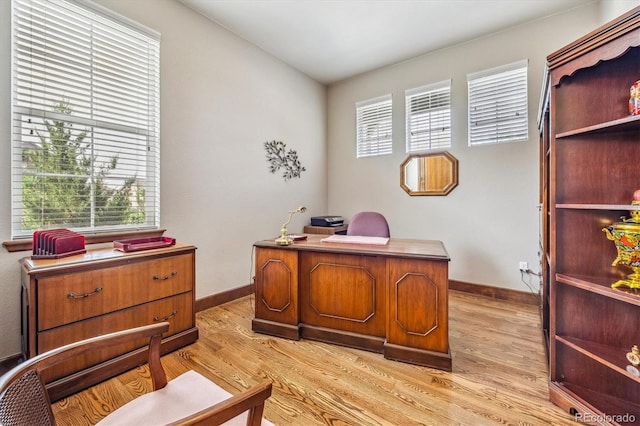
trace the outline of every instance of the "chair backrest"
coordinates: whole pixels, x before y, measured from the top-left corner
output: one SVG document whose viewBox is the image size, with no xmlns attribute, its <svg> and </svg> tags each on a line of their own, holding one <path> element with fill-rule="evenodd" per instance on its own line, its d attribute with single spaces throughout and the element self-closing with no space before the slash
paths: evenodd
<svg viewBox="0 0 640 426">
<path fill-rule="evenodd" d="M 51 407 L 50 399 L 42 378 L 41 373 L 51 367 L 73 358 L 111 346 L 145 337 L 150 339 L 148 363 L 151 371 L 154 390 L 166 386 L 167 381 L 160 359 L 160 344 L 162 333 L 168 331 L 169 323 L 163 322 L 150 325 L 99 336 L 61 346 L 28 359 L 13 368 L 0 377 L 0 425 L 5 426 L 55 425 L 56 423 Z"/>
<path fill-rule="evenodd" d="M 0 377 L 0 426 L 12 426 L 55 425 L 55 419 L 51 408 L 50 399 L 41 377 L 42 372 L 67 360 L 109 347 L 146 338 L 149 339 L 148 354 L 148 363 L 154 391 L 165 388 L 167 384 L 167 378 L 161 362 L 161 337 L 169 328 L 169 322 L 162 322 L 98 336 L 56 348 L 28 359 Z M 230 420 L 242 413 L 247 412 L 246 425 L 260 425 L 262 421 L 265 401 L 272 393 L 272 382 L 266 382 L 223 400 L 211 400 L 209 405 L 192 414 L 177 421 L 176 424 L 221 424 Z M 212 381 L 211 386 L 218 388 Z M 264 424 L 271 424 L 265 420 Z"/>
<path fill-rule="evenodd" d="M 348 225 L 347 231 L 347 235 L 367 236 L 376 237 L 390 237 L 390 233 L 388 224 L 385 218 L 382 214 L 375 212 L 370 212 L 359 212 L 352 217 Z"/>
<path fill-rule="evenodd" d="M 56 425 L 55 421 L 46 389 L 37 371 L 33 370 L 27 370 L 24 374 L 8 385 L 0 395 L 0 425 L 7 426 L 46 425 Z"/>
</svg>

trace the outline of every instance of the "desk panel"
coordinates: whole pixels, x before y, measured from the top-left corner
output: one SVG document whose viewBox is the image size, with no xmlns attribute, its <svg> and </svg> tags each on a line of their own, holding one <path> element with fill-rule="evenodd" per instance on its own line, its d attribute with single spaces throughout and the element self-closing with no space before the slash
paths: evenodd
<svg viewBox="0 0 640 426">
<path fill-rule="evenodd" d="M 386 319 L 385 267 L 384 260 L 374 256 L 351 255 L 310 252 L 300 252 L 300 316 L 302 324 L 369 336 L 385 337 Z M 348 344 L 350 339 L 344 338 L 349 346 L 361 347 L 366 346 L 366 342 Z M 380 347 L 380 342 L 370 349 L 378 351 Z M 358 336 L 352 336 L 355 340 Z"/>
<path fill-rule="evenodd" d="M 429 364 L 434 367 L 450 370 L 451 366 L 448 337 L 448 264 L 444 262 L 428 262 L 410 259 L 389 259 L 388 264 L 389 277 L 388 282 L 389 318 L 384 353 L 387 358 L 409 361 L 414 358 L 418 364 L 420 360 L 429 359 Z M 408 347 L 437 353 L 409 351 L 403 349 Z"/>
<path fill-rule="evenodd" d="M 298 276 L 298 252 L 290 251 L 269 248 L 256 250 L 255 317 L 252 323 L 253 329 L 256 331 L 292 339 L 299 339 L 298 325 L 299 321 Z"/>
</svg>

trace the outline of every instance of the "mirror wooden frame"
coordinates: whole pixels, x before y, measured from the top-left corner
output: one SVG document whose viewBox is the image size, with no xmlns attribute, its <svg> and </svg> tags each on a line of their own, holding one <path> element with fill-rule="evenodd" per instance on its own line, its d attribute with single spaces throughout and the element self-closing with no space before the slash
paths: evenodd
<svg viewBox="0 0 640 426">
<path fill-rule="evenodd" d="M 453 155 L 446 151 L 435 152 L 412 154 L 407 157 L 400 167 L 400 187 L 411 196 L 447 196 L 458 184 L 458 160 Z M 407 166 L 414 160 L 419 161 L 417 173 L 418 175 L 418 188 L 412 188 L 407 183 Z"/>
</svg>

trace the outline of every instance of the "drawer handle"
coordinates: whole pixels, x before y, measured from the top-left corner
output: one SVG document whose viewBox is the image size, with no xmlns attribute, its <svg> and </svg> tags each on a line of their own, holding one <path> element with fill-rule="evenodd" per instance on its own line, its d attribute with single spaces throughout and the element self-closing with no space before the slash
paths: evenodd
<svg viewBox="0 0 640 426">
<path fill-rule="evenodd" d="M 102 287 L 97 287 L 94 292 L 90 293 L 86 293 L 84 294 L 78 295 L 73 292 L 68 293 L 67 297 L 70 299 L 80 299 L 89 297 L 97 294 L 101 292 L 102 291 Z"/>
<path fill-rule="evenodd" d="M 163 277 L 156 275 L 153 276 L 153 280 L 167 280 L 176 276 L 177 276 L 177 271 L 173 271 L 170 275 L 167 275 Z"/>
<path fill-rule="evenodd" d="M 154 322 L 167 321 L 172 318 L 176 316 L 177 312 L 175 309 L 171 314 L 166 316 L 162 318 L 157 316 L 154 316 L 153 319 Z"/>
</svg>

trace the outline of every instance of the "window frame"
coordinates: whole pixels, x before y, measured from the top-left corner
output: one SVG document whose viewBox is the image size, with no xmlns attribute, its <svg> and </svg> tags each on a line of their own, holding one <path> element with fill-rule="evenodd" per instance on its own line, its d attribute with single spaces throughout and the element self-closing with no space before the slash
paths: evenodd
<svg viewBox="0 0 640 426">
<path fill-rule="evenodd" d="M 528 59 L 519 61 L 467 75 L 468 91 L 468 143 L 470 147 L 504 143 L 521 142 L 529 139 L 528 94 Z M 478 124 L 481 120 L 485 120 L 483 124 Z"/>
<path fill-rule="evenodd" d="M 393 103 L 391 94 L 381 96 L 356 103 L 356 158 L 364 158 L 392 154 L 393 136 Z"/>
<path fill-rule="evenodd" d="M 12 157 L 11 172 L 11 231 L 13 240 L 30 238 L 35 229 L 65 227 L 86 234 L 104 234 L 146 232 L 160 229 L 160 80 L 160 34 L 94 3 L 82 0 L 12 0 L 11 87 L 11 153 Z M 88 133 L 86 148 L 91 158 L 91 175 L 86 182 L 92 189 L 89 224 L 74 227 L 72 223 L 50 223 L 41 228 L 25 227 L 23 221 L 25 214 L 23 176 L 46 176 L 46 172 L 35 170 L 33 165 L 24 167 L 26 150 L 43 151 L 43 147 L 32 141 L 43 140 L 38 131 L 45 131 L 51 141 L 52 134 L 47 128 L 47 123 L 63 122 L 76 136 L 85 129 Z M 99 148 L 113 156 L 128 157 L 120 162 L 113 174 L 105 177 L 105 185 L 117 187 L 115 183 L 138 177 L 134 194 L 144 191 L 144 204 L 135 210 L 144 213 L 144 222 L 138 223 L 101 225 L 94 219 L 96 210 L 103 207 L 94 201 Z M 105 75 L 106 66 L 99 70 L 98 60 L 110 61 L 110 68 L 125 69 L 130 64 L 137 65 L 140 58 L 146 60 L 140 71 L 128 70 L 130 80 L 124 79 L 121 74 Z M 66 102 L 71 97 L 81 112 L 68 114 L 54 109 L 57 104 Z M 126 106 L 133 108 L 143 100 L 145 107 L 139 117 L 125 110 Z M 66 48 L 65 54 L 53 59 L 43 53 Z M 92 40 L 90 46 L 81 38 L 86 27 L 90 28 Z M 80 82 L 81 78 L 70 72 L 75 69 L 89 76 Z M 73 48 L 89 51 L 86 57 L 73 56 L 78 51 Z M 139 86 L 135 94 L 127 91 L 132 87 L 134 78 Z M 60 88 L 52 89 L 44 83 L 60 82 Z M 98 42 L 102 44 L 101 56 L 96 56 Z M 134 40 L 141 45 L 138 52 L 132 52 L 137 48 L 132 45 Z M 72 173 L 60 176 L 70 178 L 82 175 Z M 117 89 L 126 93 L 117 100 Z M 97 95 L 98 89 L 107 94 L 101 98 Z M 33 90 L 24 90 L 25 84 L 33 86 Z M 102 101 L 102 116 L 97 112 Z M 137 196 L 129 194 L 130 203 Z M 88 79 L 88 92 L 83 86 Z M 41 14 L 42 9 L 47 9 L 47 15 Z M 102 139 L 95 135 L 101 130 Z M 101 154 L 110 160 L 109 154 Z"/>
<path fill-rule="evenodd" d="M 452 143 L 451 102 L 451 79 L 438 82 L 411 89 L 405 90 L 405 103 L 406 153 L 414 153 L 432 150 L 441 150 L 450 148 Z M 413 110 L 416 104 L 425 109 L 418 112 Z M 436 129 L 442 129 L 444 137 L 436 136 L 438 132 Z M 419 114 L 424 115 L 414 120 Z M 422 135 L 415 135 L 418 131 Z"/>
</svg>

